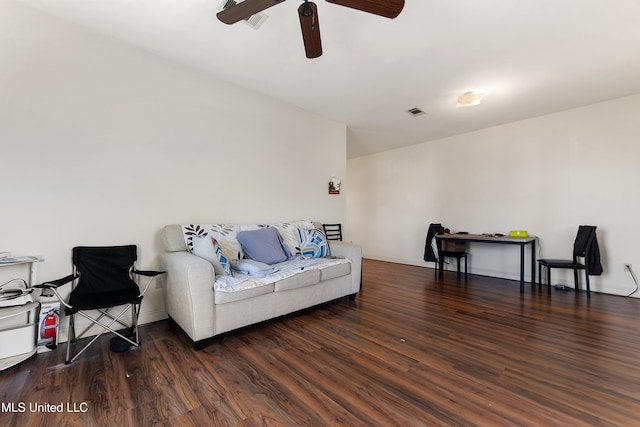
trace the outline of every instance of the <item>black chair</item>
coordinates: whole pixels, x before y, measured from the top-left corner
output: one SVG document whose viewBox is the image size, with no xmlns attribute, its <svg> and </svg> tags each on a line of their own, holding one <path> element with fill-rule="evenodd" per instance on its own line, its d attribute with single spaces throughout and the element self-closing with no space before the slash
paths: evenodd
<svg viewBox="0 0 640 427">
<path fill-rule="evenodd" d="M 447 250 L 443 249 L 440 255 L 443 257 L 456 258 L 457 264 L 457 278 L 460 279 L 461 277 L 461 260 L 464 259 L 464 268 L 465 266 L 464 272 L 466 277 L 468 273 L 468 252 L 465 250 Z M 442 243 L 448 243 L 447 241 Z"/>
<path fill-rule="evenodd" d="M 542 278 L 541 274 L 543 265 L 546 269 L 547 279 L 548 293 L 551 293 L 551 269 L 555 268 L 560 269 L 569 269 L 573 270 L 575 291 L 579 292 L 579 283 L 578 270 L 585 270 L 585 277 L 587 296 L 590 299 L 590 287 L 589 278 L 592 268 L 597 267 L 590 264 L 591 255 L 596 251 L 600 252 L 597 247 L 596 234 L 596 226 L 590 226 L 580 225 L 574 244 L 573 251 L 573 259 L 538 259 L 538 268 L 539 286 L 542 282 Z M 584 258 L 584 263 L 580 262 L 580 258 Z M 601 269 L 600 265 L 596 266 Z"/>
<path fill-rule="evenodd" d="M 124 246 L 94 247 L 74 247 L 72 251 L 73 274 L 57 280 L 43 283 L 34 287 L 52 290 L 65 307 L 65 313 L 69 318 L 69 333 L 66 356 L 66 364 L 70 364 L 107 331 L 116 335 L 111 342 L 111 348 L 120 348 L 114 351 L 123 351 L 140 344 L 138 333 L 138 320 L 142 298 L 155 277 L 164 272 L 136 270 L 135 265 L 137 258 L 137 248 L 134 244 Z M 70 359 L 70 345 L 85 335 L 93 325 L 100 326 L 103 330 Z M 75 317 L 76 313 L 92 322 L 84 331 L 76 335 L 75 328 Z M 72 289 L 67 302 L 59 293 L 57 288 L 72 281 Z M 140 276 L 147 277 L 148 281 L 142 293 L 136 281 Z M 131 306 L 131 323 L 120 320 Z M 109 312 L 111 308 L 128 305 L 115 315 Z M 116 323 L 126 329 L 117 331 L 112 328 Z M 108 318 L 106 323 L 101 319 Z"/>
<path fill-rule="evenodd" d="M 337 240 L 342 241 L 342 233 L 341 224 L 323 224 L 323 229 L 326 236 L 327 240 Z"/>
<path fill-rule="evenodd" d="M 457 264 L 457 276 L 459 280 L 461 277 L 461 259 L 464 258 L 465 276 L 466 277 L 468 273 L 468 255 L 466 243 L 462 242 L 443 241 L 442 244 L 441 254 L 438 253 L 436 240 L 436 236 L 451 232 L 448 228 L 443 227 L 440 223 L 431 223 L 428 228 L 426 241 L 425 245 L 424 260 L 428 262 L 435 262 L 435 274 L 437 277 L 439 270 L 439 261 L 441 256 L 443 257 L 456 258 Z"/>
</svg>

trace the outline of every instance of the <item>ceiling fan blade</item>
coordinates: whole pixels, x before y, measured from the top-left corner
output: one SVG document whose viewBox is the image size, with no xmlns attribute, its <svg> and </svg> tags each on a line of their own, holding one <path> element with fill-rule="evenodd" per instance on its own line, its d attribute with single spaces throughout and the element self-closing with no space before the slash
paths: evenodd
<svg viewBox="0 0 640 427">
<path fill-rule="evenodd" d="M 322 55 L 322 49 L 319 24 L 316 4 L 306 0 L 298 9 L 304 45 L 307 58 L 316 58 Z"/>
<path fill-rule="evenodd" d="M 399 15 L 404 6 L 404 0 L 326 0 L 327 2 L 336 4 L 385 17 L 393 19 Z"/>
<path fill-rule="evenodd" d="M 286 0 L 246 0 L 220 12 L 216 15 L 221 22 L 228 24 L 233 24 L 249 17 L 264 10 L 282 2 Z"/>
</svg>

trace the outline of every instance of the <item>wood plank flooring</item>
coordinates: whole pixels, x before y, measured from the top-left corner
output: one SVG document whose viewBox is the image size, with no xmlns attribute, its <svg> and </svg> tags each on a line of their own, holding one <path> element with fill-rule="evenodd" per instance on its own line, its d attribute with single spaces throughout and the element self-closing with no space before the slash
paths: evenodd
<svg viewBox="0 0 640 427">
<path fill-rule="evenodd" d="M 64 366 L 64 346 L 0 373 L 0 426 L 488 426 L 640 426 L 640 299 L 594 294 L 589 301 L 586 294 L 553 290 L 552 295 L 528 284 L 522 296 L 517 282 L 476 276 L 458 281 L 452 272 L 437 280 L 432 269 L 367 260 L 363 263 L 363 289 L 354 302 L 343 299 L 227 335 L 200 351 L 193 350 L 185 336 L 172 330 L 166 321 L 142 326 L 143 346 L 125 353 L 110 353 L 107 336 L 70 366 Z M 34 405 L 63 405 L 63 412 L 32 412 Z"/>
</svg>

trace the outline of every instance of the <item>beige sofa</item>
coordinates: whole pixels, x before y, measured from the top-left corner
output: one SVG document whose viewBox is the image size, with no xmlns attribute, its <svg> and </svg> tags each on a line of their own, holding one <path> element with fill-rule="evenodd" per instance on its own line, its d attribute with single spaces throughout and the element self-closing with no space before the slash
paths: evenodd
<svg viewBox="0 0 640 427">
<path fill-rule="evenodd" d="M 298 268 L 292 276 L 278 279 L 273 283 L 231 291 L 220 289 L 221 276 L 216 277 L 213 265 L 208 261 L 193 254 L 188 251 L 183 227 L 179 225 L 169 225 L 162 230 L 162 238 L 165 251 L 160 258 L 162 268 L 167 272 L 165 290 L 166 306 L 170 320 L 179 326 L 190 338 L 197 349 L 203 348 L 214 336 L 343 297 L 354 298 L 360 288 L 362 253 L 359 245 L 337 241 L 329 241 L 331 258 L 322 259 L 323 265 L 315 265 L 311 268 Z"/>
</svg>

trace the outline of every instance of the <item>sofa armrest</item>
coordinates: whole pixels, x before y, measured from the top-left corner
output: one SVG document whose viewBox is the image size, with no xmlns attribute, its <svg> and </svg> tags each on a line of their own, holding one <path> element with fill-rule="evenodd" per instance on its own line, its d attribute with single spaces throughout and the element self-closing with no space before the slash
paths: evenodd
<svg viewBox="0 0 640 427">
<path fill-rule="evenodd" d="M 212 264 L 203 259 L 184 251 L 163 253 L 160 257 L 160 262 L 163 270 L 167 271 L 165 293 L 165 298 L 168 314 L 187 334 L 194 342 L 213 336 L 215 332 L 215 311 L 214 290 L 215 274 Z"/>
<path fill-rule="evenodd" d="M 360 245 L 334 240 L 330 240 L 329 243 L 331 254 L 333 256 L 346 258 L 351 260 L 352 266 L 352 286 L 351 290 L 353 294 L 357 293 L 360 289 L 362 272 L 362 249 Z"/>
<path fill-rule="evenodd" d="M 182 227 L 177 224 L 173 224 L 164 227 L 161 234 L 162 241 L 164 248 L 166 252 L 170 252 L 187 251 L 183 235 Z"/>
</svg>

